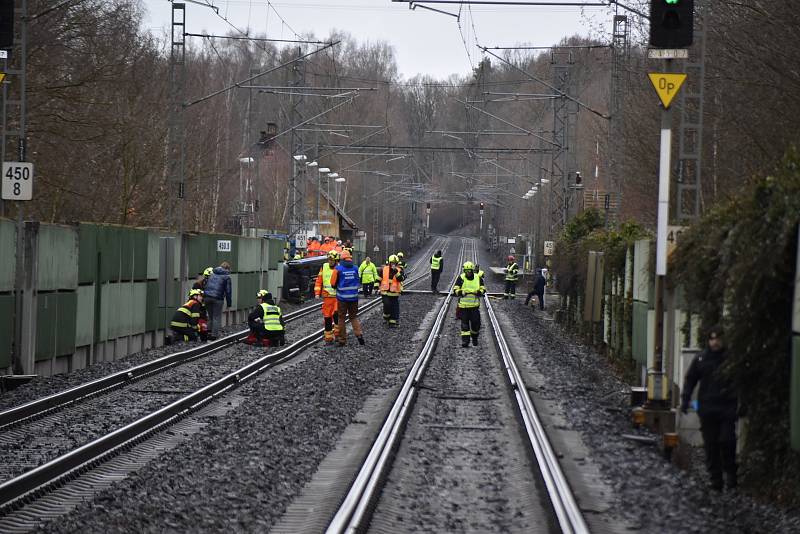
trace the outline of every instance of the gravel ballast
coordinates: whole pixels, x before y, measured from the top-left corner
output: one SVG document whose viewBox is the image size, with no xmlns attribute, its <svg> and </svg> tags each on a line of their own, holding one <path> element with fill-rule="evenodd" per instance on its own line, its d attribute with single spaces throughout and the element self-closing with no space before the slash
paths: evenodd
<svg viewBox="0 0 800 534">
<path fill-rule="evenodd" d="M 514 329 L 528 348 L 528 354 L 517 359 L 520 366 L 530 368 L 544 377 L 544 385 L 534 393 L 550 400 L 556 400 L 566 414 L 570 428 L 579 431 L 594 463 L 598 465 L 605 481 L 614 491 L 610 513 L 619 520 L 642 532 L 677 533 L 700 532 L 752 533 L 757 532 L 800 532 L 800 515 L 789 513 L 740 493 L 716 493 L 711 491 L 701 461 L 687 472 L 665 461 L 657 446 L 638 444 L 622 437 L 625 433 L 656 437 L 645 430 L 634 430 L 630 421 L 629 386 L 619 379 L 603 356 L 568 339 L 559 326 L 523 305 L 524 300 L 512 301 L 499 301 L 496 307 L 506 316 L 504 324 Z M 550 298 L 550 306 L 555 306 L 555 298 Z"/>
<path fill-rule="evenodd" d="M 42 527 L 45 532 L 167 532 L 212 531 L 252 532 L 267 530 L 315 471 L 319 463 L 334 446 L 339 435 L 359 410 L 368 394 L 375 389 L 389 386 L 401 379 L 417 349 L 406 342 L 417 331 L 425 311 L 433 305 L 433 297 L 406 295 L 401 300 L 401 326 L 395 330 L 384 326 L 379 311 L 364 322 L 366 346 L 359 346 L 351 335 L 347 348 L 315 345 L 301 361 L 267 373 L 237 390 L 237 394 L 246 399 L 238 408 L 210 422 L 203 432 L 165 454 L 71 513 Z"/>
<path fill-rule="evenodd" d="M 454 320 L 455 300 L 446 318 L 436 351 L 425 374 L 399 448 L 371 520 L 369 532 L 552 532 L 555 523 L 549 499 L 528 451 L 530 445 L 521 438 L 523 433 L 501 363 L 492 341 L 488 315 L 483 313 L 479 345 L 461 348 L 460 321 Z"/>
</svg>

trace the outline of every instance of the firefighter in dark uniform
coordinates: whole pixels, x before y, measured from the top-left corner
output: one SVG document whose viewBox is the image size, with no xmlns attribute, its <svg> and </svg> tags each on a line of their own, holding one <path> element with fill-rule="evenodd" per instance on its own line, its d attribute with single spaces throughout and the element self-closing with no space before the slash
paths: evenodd
<svg viewBox="0 0 800 534">
<path fill-rule="evenodd" d="M 517 264 L 513 255 L 508 255 L 508 263 L 505 269 L 505 282 L 504 299 L 514 299 L 516 292 L 516 285 L 519 274 L 519 269 Z"/>
<path fill-rule="evenodd" d="M 199 321 L 202 313 L 203 291 L 199 289 L 193 289 L 189 291 L 189 300 L 176 310 L 171 321 L 170 325 L 173 335 L 172 340 L 188 342 L 197 340 L 199 333 Z"/>
<path fill-rule="evenodd" d="M 285 322 L 280 308 L 275 304 L 272 294 L 263 289 L 257 292 L 257 299 L 258 305 L 252 310 L 248 316 L 248 324 L 250 328 L 250 333 L 245 343 L 253 345 L 270 346 L 281 346 L 285 345 Z"/>
<path fill-rule="evenodd" d="M 459 297 L 458 306 L 460 313 L 462 347 L 468 347 L 471 339 L 474 346 L 478 346 L 478 336 L 481 324 L 480 313 L 480 298 L 486 291 L 482 277 L 475 272 L 475 267 L 472 262 L 468 261 L 463 264 L 463 272 L 457 279 L 453 291 L 455 295 Z"/>
<path fill-rule="evenodd" d="M 198 323 L 198 333 L 200 340 L 204 342 L 208 341 L 208 312 L 204 302 L 201 306 L 200 315 Z M 192 289 L 197 289 L 204 290 L 209 278 L 213 273 L 213 267 L 208 267 L 203 271 L 202 275 L 197 278 L 192 287 Z"/>
<path fill-rule="evenodd" d="M 391 327 L 397 327 L 399 324 L 399 297 L 402 293 L 404 277 L 403 269 L 399 267 L 399 258 L 395 255 L 391 255 L 382 270 L 380 289 L 383 307 L 383 317 L 386 323 Z"/>
<path fill-rule="evenodd" d="M 682 393 L 681 412 L 687 414 L 693 391 L 699 382 L 697 413 L 700 419 L 707 466 L 711 479 L 711 488 L 720 492 L 723 488 L 723 472 L 725 472 L 727 488 L 732 489 L 737 488 L 736 444 L 735 426 L 738 408 L 738 400 L 734 386 L 725 375 L 724 365 L 728 356 L 723 343 L 723 330 L 716 326 L 709 330 L 707 348 L 693 359 L 687 372 Z"/>
</svg>

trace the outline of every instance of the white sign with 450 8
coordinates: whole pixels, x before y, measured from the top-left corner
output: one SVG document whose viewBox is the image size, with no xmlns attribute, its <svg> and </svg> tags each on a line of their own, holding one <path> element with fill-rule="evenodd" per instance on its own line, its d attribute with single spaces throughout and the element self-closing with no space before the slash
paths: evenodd
<svg viewBox="0 0 800 534">
<path fill-rule="evenodd" d="M 32 163 L 14 162 L 3 162 L 2 169 L 2 200 L 8 200 L 27 201 L 32 200 L 33 183 L 34 171 Z"/>
</svg>

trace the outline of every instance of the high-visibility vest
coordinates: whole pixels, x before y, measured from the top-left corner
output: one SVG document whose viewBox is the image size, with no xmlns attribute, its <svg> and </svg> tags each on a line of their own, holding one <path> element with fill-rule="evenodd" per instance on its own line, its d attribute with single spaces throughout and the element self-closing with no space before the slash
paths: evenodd
<svg viewBox="0 0 800 534">
<path fill-rule="evenodd" d="M 431 261 L 431 270 L 440 270 L 441 268 L 442 257 L 440 256 L 432 256 Z"/>
<path fill-rule="evenodd" d="M 518 267 L 515 261 L 514 263 L 510 264 L 506 267 L 506 273 L 505 280 L 510 281 L 516 281 L 518 278 Z"/>
<path fill-rule="evenodd" d="M 178 328 L 188 328 L 197 329 L 200 316 L 200 303 L 192 298 L 182 306 L 177 309 L 171 321 L 170 326 Z"/>
<path fill-rule="evenodd" d="M 358 292 L 360 285 L 358 270 L 354 265 L 346 266 L 341 264 L 335 269 L 338 271 L 336 285 L 337 283 L 336 295 L 338 300 L 348 302 L 354 302 L 358 301 Z"/>
<path fill-rule="evenodd" d="M 473 275 L 473 279 L 469 280 L 464 274 L 460 274 L 460 296 L 458 304 L 458 308 L 472 308 L 479 307 L 480 303 L 478 291 L 482 289 L 481 284 L 481 279 L 478 275 Z"/>
<path fill-rule="evenodd" d="M 279 332 L 284 330 L 284 328 L 280 321 L 282 313 L 280 307 L 273 305 L 262 303 L 261 306 L 263 310 L 263 322 L 265 330 Z"/>
<path fill-rule="evenodd" d="M 331 278 L 334 268 L 331 267 L 329 263 L 325 263 L 322 267 L 318 275 L 316 284 L 315 285 L 315 294 L 324 297 L 336 297 L 336 291 L 331 284 Z"/>
<path fill-rule="evenodd" d="M 362 284 L 369 284 L 375 282 L 378 278 L 377 270 L 375 264 L 371 262 L 367 264 L 366 260 L 360 265 L 359 270 Z"/>
<path fill-rule="evenodd" d="M 383 295 L 390 296 L 399 296 L 402 291 L 402 283 L 394 277 L 390 278 L 390 266 L 386 264 L 383 268 L 382 278 L 380 286 L 380 290 Z M 402 272 L 399 268 L 395 270 L 399 273 Z"/>
</svg>

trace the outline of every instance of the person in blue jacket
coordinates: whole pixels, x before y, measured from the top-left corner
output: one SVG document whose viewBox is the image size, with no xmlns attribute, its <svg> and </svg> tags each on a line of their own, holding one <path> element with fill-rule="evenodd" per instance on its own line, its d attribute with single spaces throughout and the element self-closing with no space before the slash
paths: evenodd
<svg viewBox="0 0 800 534">
<path fill-rule="evenodd" d="M 230 275 L 230 265 L 227 261 L 223 261 L 219 267 L 214 268 L 212 273 L 209 277 L 204 291 L 205 297 L 205 304 L 208 311 L 209 321 L 209 332 L 208 339 L 213 340 L 218 338 L 218 333 L 219 329 L 222 325 L 222 320 L 223 302 L 227 303 L 229 309 L 232 305 L 232 285 Z"/>
<path fill-rule="evenodd" d="M 346 327 L 346 320 L 349 316 L 353 331 L 360 345 L 365 345 L 360 321 L 358 317 L 358 291 L 361 285 L 358 267 L 353 264 L 352 257 L 349 251 L 343 250 L 340 256 L 340 262 L 336 267 L 331 276 L 331 286 L 336 287 L 336 293 L 338 317 L 338 344 L 345 347 L 347 338 Z"/>
</svg>

